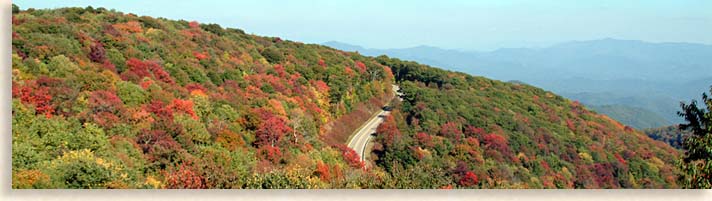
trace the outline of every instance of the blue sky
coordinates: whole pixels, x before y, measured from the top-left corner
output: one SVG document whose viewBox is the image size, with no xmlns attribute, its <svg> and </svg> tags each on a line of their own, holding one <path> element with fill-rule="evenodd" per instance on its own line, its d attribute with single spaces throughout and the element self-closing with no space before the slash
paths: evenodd
<svg viewBox="0 0 712 201">
<path fill-rule="evenodd" d="M 712 44 L 712 0 L 604 0 L 588 1 L 542 0 L 534 1 L 512 0 L 483 1 L 467 0 L 448 1 L 402 0 L 379 1 L 375 0 L 343 1 L 313 0 L 291 1 L 264 0 L 256 1 L 238 0 L 202 1 L 160 0 L 147 1 L 143 0 L 79 0 L 17 0 L 13 2 L 23 8 L 51 8 L 73 6 L 88 6 L 113 8 L 119 11 L 172 19 L 196 20 L 200 22 L 217 23 L 227 27 L 241 28 L 249 33 L 268 36 L 278 36 L 287 39 L 312 43 L 319 43 L 334 40 L 374 48 L 397 48 L 427 45 L 455 49 L 484 50 L 506 47 L 536 47 L 574 40 L 586 40 L 606 38 L 641 40 L 653 42 L 687 42 Z"/>
</svg>

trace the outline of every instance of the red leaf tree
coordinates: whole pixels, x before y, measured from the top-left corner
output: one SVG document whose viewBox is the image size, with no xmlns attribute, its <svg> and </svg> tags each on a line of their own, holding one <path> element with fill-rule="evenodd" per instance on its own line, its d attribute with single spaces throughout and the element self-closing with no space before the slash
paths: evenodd
<svg viewBox="0 0 712 201">
<path fill-rule="evenodd" d="M 597 163 L 593 165 L 593 171 L 595 175 L 594 179 L 600 188 L 618 188 L 619 186 L 616 181 L 615 179 L 614 172 L 614 166 L 608 163 Z"/>
<path fill-rule="evenodd" d="M 357 61 L 356 64 L 357 70 L 358 68 L 359 73 L 364 74 L 367 69 L 365 64 L 359 61 Z"/>
<path fill-rule="evenodd" d="M 280 64 L 276 64 L 275 66 L 274 64 L 274 69 L 277 74 L 280 78 L 285 78 L 287 76 L 287 72 L 286 72 L 284 67 Z"/>
<path fill-rule="evenodd" d="M 37 85 L 36 82 L 27 82 L 26 84 L 18 89 L 14 87 L 12 93 L 15 98 L 19 96 L 20 100 L 23 104 L 30 104 L 35 106 L 35 110 L 36 114 L 44 114 L 48 119 L 54 112 L 54 108 L 51 103 L 52 97 L 49 92 L 49 88 L 47 87 Z"/>
<path fill-rule="evenodd" d="M 285 134 L 292 132 L 292 128 L 288 126 L 285 120 L 277 116 L 272 115 L 260 124 L 257 131 L 256 130 L 256 135 L 258 139 L 257 143 L 261 146 L 267 145 L 275 147 L 281 140 Z"/>
<path fill-rule="evenodd" d="M 209 57 L 207 53 L 195 52 L 193 52 L 194 57 L 199 60 L 201 60 L 208 59 Z"/>
<path fill-rule="evenodd" d="M 352 149 L 343 144 L 339 144 L 336 146 L 342 153 L 342 155 L 349 166 L 356 168 L 363 168 L 365 164 L 362 162 L 360 157 L 355 150 Z"/>
<path fill-rule="evenodd" d="M 454 122 L 447 122 L 441 126 L 439 133 L 443 136 L 456 141 L 460 141 L 462 134 L 463 134 L 461 130 L 458 125 Z"/>
<path fill-rule="evenodd" d="M 419 144 L 425 147 L 431 148 L 435 145 L 434 144 L 432 140 L 432 136 L 429 135 L 423 132 L 418 132 L 415 137 Z"/>
<path fill-rule="evenodd" d="M 177 170 L 169 172 L 166 176 L 166 187 L 172 189 L 201 189 L 206 188 L 205 182 L 205 178 L 199 174 L 195 167 L 185 164 L 187 163 L 182 163 Z"/>
<path fill-rule="evenodd" d="M 463 161 L 458 161 L 455 166 L 451 171 L 454 176 L 455 181 L 461 186 L 466 187 L 477 185 L 478 181 L 478 179 L 477 175 L 472 172 L 469 167 L 467 163 Z"/>
<path fill-rule="evenodd" d="M 188 100 L 174 99 L 170 105 L 168 106 L 170 110 L 170 111 L 177 112 L 182 112 L 189 115 L 194 119 L 198 120 L 198 117 L 194 111 L 193 109 L 194 103 L 190 100 Z"/>
<path fill-rule="evenodd" d="M 146 77 L 150 77 L 150 72 L 148 68 L 148 64 L 136 58 L 129 58 L 126 62 L 126 64 L 129 68 L 129 72 L 134 74 L 140 78 Z"/>
<path fill-rule="evenodd" d="M 114 92 L 110 91 L 102 90 L 98 90 L 100 91 L 95 91 L 90 94 L 89 101 L 89 106 L 93 113 L 106 112 L 110 113 L 117 114 L 123 109 L 123 102 Z"/>
<path fill-rule="evenodd" d="M 173 118 L 173 111 L 170 107 L 166 107 L 164 103 L 158 100 L 154 100 L 145 106 L 145 110 L 154 114 L 159 118 L 162 119 L 172 120 Z"/>
<path fill-rule="evenodd" d="M 163 82 L 170 84 L 175 84 L 174 80 L 171 78 L 170 74 L 165 71 L 162 67 L 155 63 L 151 63 L 154 65 L 150 65 L 151 69 L 151 70 L 156 78 L 157 79 Z"/>
<path fill-rule="evenodd" d="M 479 128 L 474 126 L 469 125 L 467 126 L 466 127 L 464 133 L 467 137 L 476 137 L 478 138 L 486 134 L 486 132 L 483 128 Z"/>
<path fill-rule="evenodd" d="M 504 136 L 492 133 L 484 136 L 483 140 L 484 144 L 484 147 L 490 150 L 495 150 L 505 156 L 511 157 L 512 156 L 510 146 L 509 148 L 507 140 Z"/>
<path fill-rule="evenodd" d="M 461 179 L 458 182 L 458 184 L 465 187 L 469 187 L 477 185 L 479 181 L 477 175 L 470 171 L 466 171 L 468 172 L 465 172 Z"/>
<path fill-rule="evenodd" d="M 383 143 L 386 147 L 391 146 L 399 139 L 400 139 L 401 135 L 400 130 L 398 130 L 395 120 L 392 115 L 388 115 L 387 117 L 386 115 L 384 122 L 377 127 L 377 134 L 383 137 Z"/>
<path fill-rule="evenodd" d="M 140 80 L 145 77 L 150 77 L 152 76 L 156 79 L 169 84 L 174 84 L 175 82 L 167 72 L 157 63 L 153 61 L 144 61 L 134 58 L 129 58 L 126 62 L 127 66 L 129 67 L 128 71 L 122 74 L 122 79 L 127 80 L 131 79 L 135 79 Z"/>
<path fill-rule="evenodd" d="M 257 150 L 257 154 L 259 158 L 264 159 L 271 162 L 275 164 L 280 162 L 282 158 L 282 153 L 279 147 L 277 147 L 268 145 L 266 146 L 262 146 Z"/>
<path fill-rule="evenodd" d="M 90 110 L 90 118 L 100 126 L 110 128 L 116 123 L 120 122 L 120 116 L 124 115 L 124 110 L 123 102 L 114 92 L 110 91 L 102 90 L 91 92 L 88 103 Z"/>
<path fill-rule="evenodd" d="M 136 142 L 145 154 L 147 154 L 149 161 L 164 165 L 171 164 L 175 160 L 177 160 L 179 153 L 182 149 L 181 145 L 170 136 L 171 135 L 162 130 L 153 130 L 149 131 L 143 130 L 136 138 Z"/>
<path fill-rule="evenodd" d="M 330 180 L 331 176 L 329 170 L 329 166 L 325 164 L 321 161 L 319 161 L 316 166 L 316 173 L 320 178 L 322 181 L 326 181 L 327 182 Z"/>
</svg>

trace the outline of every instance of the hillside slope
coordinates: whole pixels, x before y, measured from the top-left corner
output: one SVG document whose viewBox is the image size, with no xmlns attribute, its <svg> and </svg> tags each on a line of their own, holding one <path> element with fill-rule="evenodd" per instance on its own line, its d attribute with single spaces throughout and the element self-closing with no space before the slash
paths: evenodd
<svg viewBox="0 0 712 201">
<path fill-rule="evenodd" d="M 488 188 L 677 188 L 674 164 L 679 153 L 665 143 L 653 140 L 642 133 L 602 115 L 590 111 L 578 102 L 573 102 L 547 91 L 523 84 L 506 83 L 485 78 L 450 72 L 411 62 L 380 56 L 378 60 L 383 64 L 393 68 L 393 73 L 405 96 L 403 101 L 381 127 L 377 135 L 374 156 L 376 163 L 396 178 L 398 187 L 421 187 L 426 188 L 453 187 L 453 181 L 456 187 Z"/>
<path fill-rule="evenodd" d="M 246 34 L 241 30 L 194 22 L 161 19 L 118 12 L 101 8 L 64 8 L 49 10 L 23 10 L 12 15 L 13 162 L 13 188 L 327 188 L 368 187 L 374 173 L 360 169 L 362 165 L 349 149 L 344 148 L 334 139 L 346 138 L 351 131 L 335 132 L 348 123 L 358 124 L 359 114 L 370 115 L 369 108 L 377 110 L 391 93 L 392 76 L 389 69 L 370 58 L 325 47 Z"/>
</svg>

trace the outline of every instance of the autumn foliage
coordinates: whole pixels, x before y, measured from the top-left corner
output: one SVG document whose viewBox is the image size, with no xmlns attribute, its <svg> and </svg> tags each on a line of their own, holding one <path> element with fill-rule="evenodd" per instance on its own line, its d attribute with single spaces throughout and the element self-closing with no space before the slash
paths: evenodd
<svg viewBox="0 0 712 201">
<path fill-rule="evenodd" d="M 365 164 L 364 163 L 359 156 L 356 151 L 342 144 L 338 144 L 337 147 L 341 152 L 344 159 L 351 167 L 358 168 L 363 168 Z"/>
<path fill-rule="evenodd" d="M 506 138 L 503 136 L 497 134 L 491 133 L 492 134 L 488 134 L 483 137 L 483 141 L 485 148 L 493 149 L 498 151 L 499 152 L 504 154 L 507 155 L 511 152 Z"/>
<path fill-rule="evenodd" d="M 179 112 L 184 113 L 190 115 L 193 119 L 198 119 L 198 117 L 194 111 L 193 109 L 194 105 L 194 104 L 191 100 L 187 100 L 175 99 L 171 102 L 171 104 L 167 106 L 166 110 L 170 111 L 172 113 Z"/>
<path fill-rule="evenodd" d="M 331 179 L 331 175 L 329 169 L 329 167 L 321 161 L 317 163 L 316 168 L 316 173 L 320 178 L 320 179 L 324 181 L 328 181 Z"/>
<path fill-rule="evenodd" d="M 51 103 L 52 97 L 49 93 L 49 87 L 38 86 L 35 82 L 28 82 L 23 86 L 17 88 L 13 85 L 13 97 L 17 97 L 25 104 L 29 104 L 34 105 L 36 113 L 45 115 L 47 117 L 51 117 L 53 112 L 54 112 L 54 108 Z"/>
<path fill-rule="evenodd" d="M 477 175 L 470 171 L 467 171 L 458 182 L 459 185 L 466 187 L 471 187 L 477 185 L 477 184 L 479 181 Z"/>
<path fill-rule="evenodd" d="M 128 71 L 122 74 L 122 78 L 125 80 L 141 80 L 145 77 L 149 77 L 164 82 L 168 84 L 174 84 L 175 82 L 171 77 L 159 64 L 154 61 L 143 61 L 135 58 L 131 58 L 126 61 L 126 65 L 129 67 Z"/>
<path fill-rule="evenodd" d="M 200 189 L 205 188 L 205 180 L 202 175 L 201 175 L 192 167 L 184 163 L 179 166 L 178 169 L 170 172 L 166 174 L 167 180 L 166 187 L 172 189 Z"/>
<path fill-rule="evenodd" d="M 248 34 L 239 29 L 190 21 L 180 21 L 123 13 L 104 8 L 16 9 L 12 17 L 12 39 L 13 155 L 13 187 L 20 188 L 326 188 L 342 188 L 358 183 L 362 189 L 385 183 L 377 175 L 366 171 L 355 151 L 332 146 L 344 143 L 346 137 L 392 97 L 388 91 L 394 79 L 385 75 L 387 68 L 371 58 L 316 45 L 309 45 L 273 37 L 264 37 Z M 72 181 L 69 175 L 74 171 L 88 171 L 93 176 Z M 64 161 L 71 154 L 82 153 L 81 161 Z M 51 166 L 45 164 L 61 164 L 65 166 Z"/>
<path fill-rule="evenodd" d="M 461 130 L 456 123 L 452 122 L 448 122 L 448 123 L 443 124 L 440 129 L 439 134 L 455 141 L 460 141 L 460 140 L 462 136 L 462 132 Z"/>
<path fill-rule="evenodd" d="M 273 147 L 279 144 L 283 138 L 285 134 L 292 132 L 292 128 L 287 125 L 286 121 L 279 117 L 275 116 L 269 115 L 259 126 L 256 132 L 256 135 L 258 139 L 257 143 L 261 146 L 269 145 L 269 146 Z"/>
<path fill-rule="evenodd" d="M 119 12 L 104 8 L 17 9 L 12 15 L 12 188 L 316 188 L 677 188 L 674 165 L 678 152 L 663 143 L 657 143 L 641 133 L 545 90 L 529 86 L 502 82 L 434 68 L 416 63 L 380 56 L 375 58 L 316 45 L 251 34 L 236 28 L 224 28 L 219 25 L 151 17 Z M 358 152 L 344 145 L 349 135 L 376 111 L 387 104 L 393 109 L 377 129 L 372 150 L 364 150 L 369 162 L 361 161 Z M 404 96 L 393 99 L 391 89 L 396 82 Z"/>
<path fill-rule="evenodd" d="M 400 130 L 397 127 L 394 117 L 389 115 L 390 116 L 386 116 L 384 122 L 377 127 L 377 131 L 375 132 L 379 135 L 382 135 L 384 140 L 383 142 L 385 146 L 391 146 L 399 140 L 401 136 Z"/>
<path fill-rule="evenodd" d="M 266 146 L 261 146 L 257 151 L 258 156 L 263 159 L 264 159 L 273 163 L 279 163 L 282 158 L 282 153 L 279 147 L 277 147 L 269 145 L 264 145 Z"/>
<path fill-rule="evenodd" d="M 446 178 L 442 179 L 429 179 L 399 180 L 401 185 L 428 188 L 437 188 L 451 186 L 465 188 L 676 188 L 674 167 L 677 151 L 609 118 L 589 111 L 581 104 L 532 86 L 501 82 L 454 72 L 447 71 L 407 61 L 381 56 L 376 58 L 382 65 L 391 67 L 393 75 L 405 95 L 392 114 L 396 127 L 389 126 L 388 120 L 379 128 L 373 153 L 376 165 L 395 177 Z M 401 133 L 397 138 L 389 137 L 393 133 Z"/>
</svg>

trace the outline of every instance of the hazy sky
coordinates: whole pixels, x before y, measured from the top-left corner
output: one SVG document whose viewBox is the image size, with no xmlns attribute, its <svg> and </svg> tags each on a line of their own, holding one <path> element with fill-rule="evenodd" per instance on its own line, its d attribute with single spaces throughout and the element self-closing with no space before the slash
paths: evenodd
<svg viewBox="0 0 712 201">
<path fill-rule="evenodd" d="M 221 24 L 225 27 L 233 27 L 242 29 L 249 33 L 268 36 L 278 36 L 286 39 L 312 43 L 319 43 L 334 40 L 374 48 L 398 48 L 425 45 L 456 49 L 486 50 L 503 47 L 533 47 L 574 40 L 585 40 L 605 38 L 633 39 L 655 42 L 688 42 L 712 44 L 712 0 L 593 0 L 589 1 L 545 0 L 530 1 L 514 0 L 509 1 L 501 0 L 483 1 L 467 0 L 447 1 L 417 0 L 390 0 L 386 1 L 370 0 L 347 1 L 343 0 L 309 0 L 293 1 L 261 0 L 257 1 L 237 0 L 207 1 L 157 0 L 83 0 L 79 1 L 65 0 L 17 0 L 13 2 L 23 8 L 51 8 L 73 6 L 87 6 L 113 8 L 119 11 L 172 19 L 196 20 L 200 22 Z"/>
</svg>

